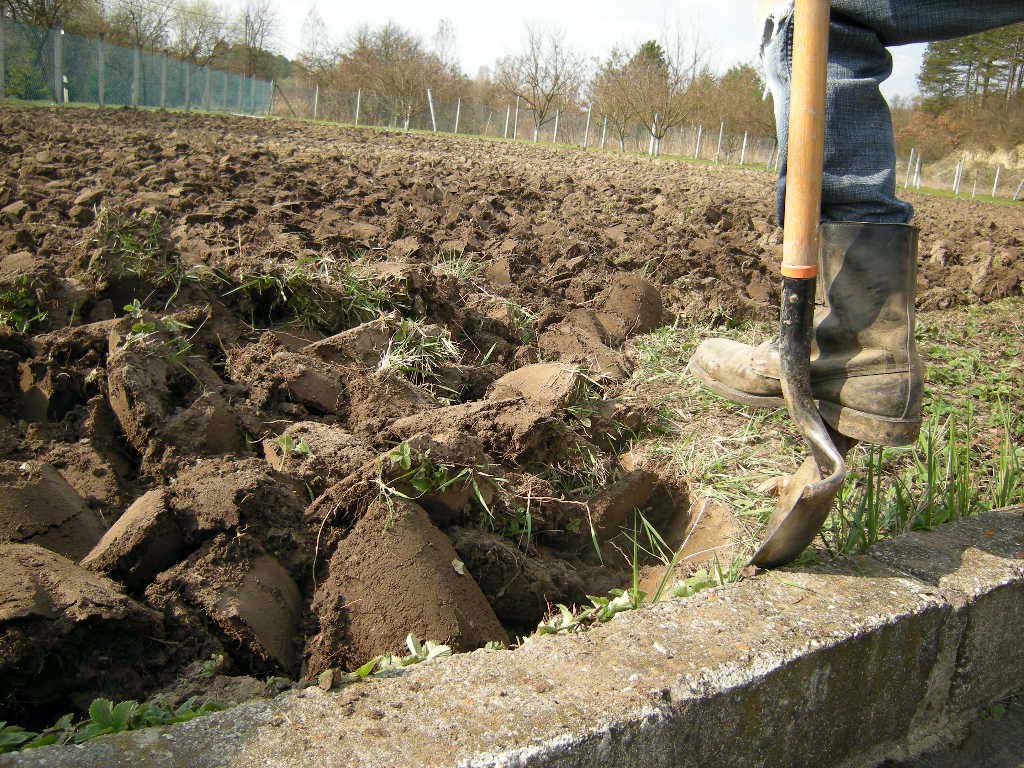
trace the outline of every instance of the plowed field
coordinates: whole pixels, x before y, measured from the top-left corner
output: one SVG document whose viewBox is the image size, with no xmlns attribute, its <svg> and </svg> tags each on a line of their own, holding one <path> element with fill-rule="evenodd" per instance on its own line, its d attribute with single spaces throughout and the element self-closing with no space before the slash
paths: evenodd
<svg viewBox="0 0 1024 768">
<path fill-rule="evenodd" d="M 0 719 L 38 725 L 95 697 L 144 698 L 158 691 L 177 702 L 194 693 L 230 701 L 266 693 L 333 668 L 351 670 L 379 653 L 403 651 L 408 632 L 464 651 L 532 632 L 554 604 L 575 605 L 629 583 L 633 569 L 657 558 L 633 546 L 641 526 L 657 531 L 668 548 L 715 549 L 711 510 L 696 533 L 687 478 L 630 457 L 633 441 L 660 428 L 657 405 L 622 395 L 638 360 L 636 339 L 672 323 L 723 325 L 775 317 L 781 234 L 772 218 L 772 178 L 760 172 L 500 142 L 359 130 L 269 120 L 108 110 L 4 108 L 0 113 L 0 599 Z M 918 307 L 935 311 L 1022 294 L 1022 208 L 913 196 L 922 230 Z"/>
</svg>

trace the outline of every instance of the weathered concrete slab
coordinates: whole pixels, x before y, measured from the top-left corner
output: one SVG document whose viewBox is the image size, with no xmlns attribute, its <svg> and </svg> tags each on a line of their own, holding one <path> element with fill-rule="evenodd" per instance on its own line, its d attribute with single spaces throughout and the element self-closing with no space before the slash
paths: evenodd
<svg viewBox="0 0 1024 768">
<path fill-rule="evenodd" d="M 914 532 L 871 549 L 873 557 L 927 584 L 935 586 L 955 610 L 955 620 L 962 628 L 947 706 L 967 711 L 1024 690 L 1024 599 L 1024 514 L 1018 509 L 995 512 L 927 532 Z"/>
<path fill-rule="evenodd" d="M 886 756 L 901 757 L 929 745 L 939 733 L 957 725 L 965 704 L 993 689 L 987 654 L 1004 650 L 1004 641 L 971 640 L 971 622 L 1004 622 L 991 630 L 1003 639 L 1024 629 L 1019 613 L 989 610 L 1002 604 L 1001 592 L 1024 582 L 1024 553 L 1011 552 L 1020 510 L 961 524 L 939 538 L 916 536 L 892 542 L 876 555 L 847 559 L 817 573 L 779 572 L 619 617 L 577 636 L 536 636 L 515 652 L 479 651 L 326 694 L 315 687 L 167 728 L 101 738 L 77 748 L 50 748 L 0 758 L 0 766 L 92 767 L 253 766 L 268 768 L 307 766 L 459 766 L 465 768 L 500 766 L 721 766 L 867 766 Z M 929 572 L 926 563 L 947 563 Z M 975 658 L 967 671 L 961 661 Z"/>
</svg>

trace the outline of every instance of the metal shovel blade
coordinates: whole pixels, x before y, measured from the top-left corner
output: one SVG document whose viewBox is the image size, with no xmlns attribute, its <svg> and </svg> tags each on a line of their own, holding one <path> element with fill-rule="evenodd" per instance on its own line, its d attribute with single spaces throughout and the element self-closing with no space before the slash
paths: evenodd
<svg viewBox="0 0 1024 768">
<path fill-rule="evenodd" d="M 823 478 L 815 456 L 808 456 L 797 471 L 786 479 L 775 510 L 769 524 L 766 538 L 751 560 L 752 564 L 762 568 L 776 567 L 792 561 L 811 543 L 828 517 L 842 482 L 830 482 L 830 478 Z M 856 442 L 833 432 L 834 441 L 840 453 L 844 456 Z"/>
</svg>

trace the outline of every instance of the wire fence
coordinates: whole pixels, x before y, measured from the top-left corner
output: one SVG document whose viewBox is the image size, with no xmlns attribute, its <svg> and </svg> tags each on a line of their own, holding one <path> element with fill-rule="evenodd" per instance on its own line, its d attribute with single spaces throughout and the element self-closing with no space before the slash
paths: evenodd
<svg viewBox="0 0 1024 768">
<path fill-rule="evenodd" d="M 910 153 L 897 160 L 897 190 L 926 189 L 948 192 L 957 197 L 971 199 L 1003 199 L 1015 201 L 1024 199 L 1024 171 L 999 164 L 991 164 L 965 154 L 952 164 L 949 160 L 930 164 L 923 164 L 915 148 L 911 146 Z"/>
<path fill-rule="evenodd" d="M 272 115 L 402 130 L 416 130 L 602 148 L 659 155 L 671 155 L 707 161 L 773 167 L 778 164 L 776 140 L 730 130 L 723 122 L 710 127 L 696 124 L 673 126 L 665 130 L 654 127 L 661 136 L 655 140 L 650 129 L 639 123 L 631 123 L 617 131 L 614 123 L 593 107 L 553 112 L 546 115 L 542 125 L 536 127 L 531 113 L 512 96 L 505 105 L 488 104 L 469 98 L 439 99 L 428 89 L 403 96 L 383 96 L 367 90 L 340 92 L 292 82 L 276 85 Z"/>
<path fill-rule="evenodd" d="M 532 114 L 514 96 L 504 104 L 486 103 L 470 98 L 436 98 L 429 87 L 400 95 L 380 95 L 367 90 L 340 92 L 295 82 L 280 84 L 181 61 L 169 55 L 109 44 L 105 41 L 13 21 L 0 14 L 0 98 L 68 104 L 116 105 L 280 116 L 404 130 L 418 130 L 610 149 L 774 169 L 779 163 L 776 139 L 733 130 L 723 122 L 717 125 L 687 124 L 664 128 L 655 122 L 649 127 L 637 122 L 621 126 L 592 106 L 550 113 L 536 126 Z M 897 186 L 899 190 L 918 189 L 942 190 L 962 198 L 1024 200 L 1024 171 L 963 156 L 955 163 L 924 163 L 914 147 L 897 162 Z"/>
<path fill-rule="evenodd" d="M 427 89 L 402 97 L 384 97 L 366 90 L 340 92 L 289 81 L 276 86 L 271 115 L 401 130 L 416 130 L 560 144 L 681 157 L 701 161 L 778 169 L 778 144 L 775 139 L 732 130 L 723 122 L 711 125 L 689 124 L 653 131 L 636 121 L 617 131 L 612 121 L 591 106 L 549 114 L 540 127 L 535 125 L 531 114 L 513 97 L 502 107 L 462 98 L 438 99 Z M 949 191 L 957 197 L 1024 200 L 1024 171 L 974 160 L 963 160 L 954 168 L 942 163 L 923 164 L 915 148 L 897 162 L 897 190 L 924 189 Z"/>
<path fill-rule="evenodd" d="M 185 62 L 166 54 L 113 45 L 101 39 L 78 36 L 57 28 L 47 29 L 19 22 L 0 16 L 0 97 L 32 101 L 51 101 L 58 104 L 116 105 L 266 115 L 271 110 L 273 82 Z"/>
</svg>

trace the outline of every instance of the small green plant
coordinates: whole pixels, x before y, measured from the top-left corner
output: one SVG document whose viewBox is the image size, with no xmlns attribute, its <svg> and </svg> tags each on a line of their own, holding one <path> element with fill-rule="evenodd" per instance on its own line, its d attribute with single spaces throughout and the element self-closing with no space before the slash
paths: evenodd
<svg viewBox="0 0 1024 768">
<path fill-rule="evenodd" d="M 631 587 L 625 590 L 619 589 L 610 590 L 607 597 L 588 596 L 591 606 L 573 609 L 563 604 L 558 604 L 555 611 L 539 624 L 537 630 L 537 634 L 556 634 L 577 631 L 591 624 L 607 622 L 619 613 L 639 608 L 644 602 L 647 596 L 644 591 Z"/>
<path fill-rule="evenodd" d="M 513 330 L 522 344 L 531 344 L 536 341 L 537 336 L 536 331 L 537 315 L 525 307 L 511 300 L 505 300 Z"/>
<path fill-rule="evenodd" d="M 169 362 L 183 368 L 187 368 L 186 361 L 192 350 L 192 345 L 189 339 L 182 335 L 183 331 L 192 330 L 190 326 L 169 316 L 158 318 L 148 316 L 138 299 L 134 299 L 132 303 L 124 306 L 125 314 L 132 322 L 129 332 L 124 337 L 124 348 L 136 348 L 142 350 L 144 354 L 159 355 L 165 357 Z"/>
<path fill-rule="evenodd" d="M 27 333 L 34 324 L 47 320 L 47 313 L 40 308 L 43 300 L 42 289 L 36 286 L 28 275 L 22 275 L 12 284 L 0 289 L 0 323 L 5 324 L 23 333 Z"/>
<path fill-rule="evenodd" d="M 421 641 L 411 632 L 406 639 L 406 644 L 410 654 L 404 655 L 383 654 L 376 656 L 352 671 L 340 677 L 340 683 L 352 683 L 374 676 L 403 669 L 410 666 L 429 662 L 452 655 L 452 650 L 449 646 L 428 640 Z M 328 669 L 320 674 L 321 687 L 329 689 L 337 679 L 334 669 Z"/>
<path fill-rule="evenodd" d="M 91 703 L 88 717 L 76 723 L 72 714 L 64 715 L 48 728 L 38 733 L 0 722 L 0 753 L 22 749 L 30 749 L 55 744 L 80 744 L 99 736 L 125 731 L 183 722 L 226 708 L 214 702 L 199 703 L 195 696 L 174 708 L 155 702 L 140 703 L 131 700 L 114 703 L 108 699 L 98 698 Z"/>
<path fill-rule="evenodd" d="M 12 751 L 20 747 L 38 737 L 38 734 L 29 731 L 19 726 L 13 725 L 9 725 L 4 721 L 0 721 L 0 753 Z"/>
<path fill-rule="evenodd" d="M 221 653 L 213 654 L 207 659 L 199 663 L 199 676 L 204 679 L 210 679 L 219 674 L 224 668 L 226 661 L 225 655 Z"/>
<path fill-rule="evenodd" d="M 429 326 L 424 320 L 403 319 L 390 340 L 378 364 L 378 370 L 386 374 L 398 375 L 417 385 L 435 384 L 440 380 L 439 371 L 443 366 L 456 364 L 461 358 L 462 352 L 448 330 Z"/>
<path fill-rule="evenodd" d="M 306 457 L 312 456 L 312 452 L 305 440 L 300 440 L 296 443 L 290 435 L 282 435 L 274 441 L 282 451 L 282 455 L 286 458 L 296 455 Z"/>
<path fill-rule="evenodd" d="M 579 631 L 593 624 L 607 622 L 620 613 L 638 609 L 646 605 L 653 605 L 661 599 L 665 586 L 663 581 L 655 595 L 650 596 L 638 587 L 638 569 L 634 567 L 632 585 L 626 589 L 611 589 L 606 597 L 587 596 L 591 602 L 589 606 L 573 608 L 559 603 L 554 610 L 537 628 L 538 634 L 557 634 Z M 747 558 L 737 558 L 725 568 L 716 558 L 706 570 L 699 571 L 673 585 L 667 592 L 671 597 L 681 598 L 691 596 L 710 588 L 738 581 Z"/>
<path fill-rule="evenodd" d="M 533 516 L 528 507 L 516 507 L 512 515 L 507 517 L 501 529 L 501 535 L 515 541 L 523 551 L 529 550 L 534 535 Z M 577 526 L 581 525 L 579 520 L 572 520 Z"/>
<path fill-rule="evenodd" d="M 500 486 L 505 480 L 489 471 L 490 467 L 482 466 L 459 466 L 437 461 L 432 458 L 429 450 L 423 452 L 415 451 L 405 441 L 385 455 L 392 468 L 400 469 L 400 474 L 386 481 L 384 477 L 384 469 L 382 464 L 377 481 L 381 494 L 388 499 L 394 496 L 410 500 L 416 500 L 428 495 L 440 494 L 456 485 L 467 483 L 471 486 L 476 500 L 488 518 L 493 519 L 494 515 L 481 486 L 485 481 L 493 486 Z"/>
<path fill-rule="evenodd" d="M 737 557 L 732 559 L 727 566 L 723 567 L 717 555 L 706 569 L 699 570 L 688 577 L 674 584 L 669 590 L 669 594 L 673 597 L 679 598 L 688 597 L 708 589 L 736 582 L 742 577 L 742 571 L 748 561 L 748 557 Z"/>
</svg>

